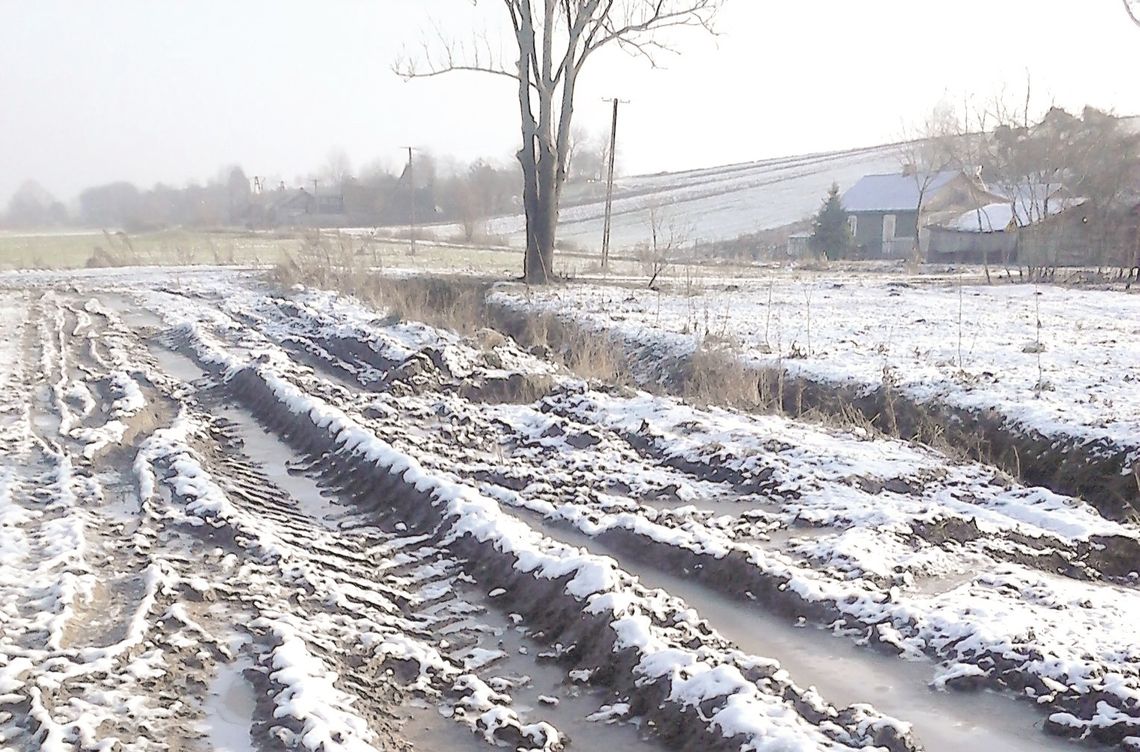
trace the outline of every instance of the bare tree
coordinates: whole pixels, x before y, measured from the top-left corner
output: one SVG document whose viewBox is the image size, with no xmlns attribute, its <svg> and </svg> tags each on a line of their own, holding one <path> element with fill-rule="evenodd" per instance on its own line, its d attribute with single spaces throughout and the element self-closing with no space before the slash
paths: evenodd
<svg viewBox="0 0 1140 752">
<path fill-rule="evenodd" d="M 567 160 L 567 182 L 586 182 L 602 181 L 605 176 L 605 169 L 608 162 L 608 156 L 609 144 L 608 139 L 591 135 L 585 131 L 576 129 L 571 140 Z"/>
<path fill-rule="evenodd" d="M 659 53 L 673 51 L 660 33 L 691 26 L 712 32 L 712 22 L 723 0 L 502 0 L 518 55 L 511 66 L 497 59 L 488 40 L 465 47 L 442 40 L 441 50 L 425 49 L 423 69 L 412 59 L 398 60 L 393 68 L 405 79 L 440 75 L 457 71 L 473 71 L 509 78 L 516 81 L 521 122 L 522 146 L 517 155 L 522 169 L 527 246 L 524 261 L 524 279 L 531 283 L 546 283 L 553 278 L 553 257 L 561 191 L 566 179 L 577 84 L 586 62 L 600 49 L 614 45 L 655 65 Z"/>
<path fill-rule="evenodd" d="M 648 287 L 653 289 L 660 275 L 668 269 L 678 258 L 681 249 L 688 241 L 688 233 L 667 216 L 666 210 L 658 203 L 649 207 L 649 219 L 650 239 L 648 244 L 641 244 L 638 250 L 639 259 L 645 272 L 649 276 Z"/>
<path fill-rule="evenodd" d="M 921 258 L 922 215 L 926 208 L 926 199 L 939 174 L 953 166 L 955 162 L 954 140 L 958 129 L 958 119 L 950 106 L 939 106 L 917 127 L 917 132 L 905 133 L 905 137 L 898 149 L 898 156 L 903 172 L 913 179 L 917 191 L 916 224 L 912 254 L 916 260 Z"/>
<path fill-rule="evenodd" d="M 1140 137 L 1121 127 L 1121 120 L 1111 114 L 1087 107 L 1078 117 L 1054 106 L 1042 115 L 1031 114 L 1031 91 L 1027 82 L 1024 99 L 1015 104 L 996 97 L 987 115 L 995 127 L 980 140 L 982 158 L 988 178 L 1009 198 L 1012 220 L 1027 229 L 1018 233 L 1019 258 L 1032 280 L 1054 273 L 1065 246 L 1080 246 L 1089 252 L 1089 259 L 1102 264 L 1126 264 L 1131 261 L 1127 237 L 1122 237 L 1120 215 L 1131 192 L 1140 163 Z M 1081 203 L 1079 240 L 1072 223 L 1058 222 L 1049 218 Z"/>
<path fill-rule="evenodd" d="M 342 190 L 345 182 L 353 177 L 351 162 L 346 152 L 341 148 L 337 147 L 329 151 L 325 164 L 320 172 L 320 176 L 333 190 L 338 192 Z"/>
<path fill-rule="evenodd" d="M 12 227 L 45 227 L 63 223 L 67 218 L 65 208 L 50 193 L 34 180 L 25 180 L 9 200 L 6 216 L 0 213 L 0 223 Z"/>
</svg>

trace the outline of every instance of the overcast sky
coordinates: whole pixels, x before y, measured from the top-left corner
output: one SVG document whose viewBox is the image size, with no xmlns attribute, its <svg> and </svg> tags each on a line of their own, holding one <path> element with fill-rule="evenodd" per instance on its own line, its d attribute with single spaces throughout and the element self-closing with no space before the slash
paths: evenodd
<svg viewBox="0 0 1140 752">
<path fill-rule="evenodd" d="M 278 175 L 291 182 L 320 168 L 333 149 L 343 149 L 357 167 L 379 159 L 395 165 L 405 144 L 464 159 L 485 156 L 506 160 L 518 146 L 517 114 L 510 81 L 469 75 L 404 83 L 391 72 L 391 64 L 406 45 L 414 51 L 433 23 L 458 33 L 484 23 L 494 35 L 505 11 L 492 0 L 384 0 L 0 0 L 0 202 L 26 178 L 34 178 L 65 201 L 90 184 L 126 178 L 143 186 L 209 179 L 225 164 L 240 163 L 250 175 Z M 1038 103 L 1078 108 L 1086 103 L 1128 114 L 1140 114 L 1140 29 L 1130 24 L 1118 0 L 860 0 L 726 0 L 717 40 L 694 33 L 681 40 L 685 55 L 664 60 L 664 71 L 616 53 L 596 59 L 584 75 L 576 123 L 599 134 L 609 129 L 604 95 L 631 99 L 622 116 L 620 158 L 626 173 L 670 170 L 892 141 L 942 100 L 959 100 L 969 92 L 987 98 L 1004 87 L 1023 90 L 1028 69 Z"/>
</svg>

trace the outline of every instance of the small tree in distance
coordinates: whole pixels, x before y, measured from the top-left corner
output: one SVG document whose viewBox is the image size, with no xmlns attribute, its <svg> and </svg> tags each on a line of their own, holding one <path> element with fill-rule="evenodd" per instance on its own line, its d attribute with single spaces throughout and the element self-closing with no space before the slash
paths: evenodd
<svg viewBox="0 0 1140 752">
<path fill-rule="evenodd" d="M 839 188 L 837 183 L 833 183 L 819 212 L 813 220 L 813 231 L 810 241 L 810 247 L 817 253 L 821 253 L 830 261 L 847 257 L 854 248 L 854 242 L 848 221 L 848 216 L 839 197 Z"/>
</svg>

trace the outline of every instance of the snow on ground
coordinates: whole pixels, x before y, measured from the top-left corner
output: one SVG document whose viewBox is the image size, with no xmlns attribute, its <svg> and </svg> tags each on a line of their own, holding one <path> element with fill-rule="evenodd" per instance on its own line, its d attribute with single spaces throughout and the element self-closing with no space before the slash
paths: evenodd
<svg viewBox="0 0 1140 752">
<path fill-rule="evenodd" d="M 562 378 L 563 390 L 533 407 L 473 405 L 446 394 L 446 376 L 419 373 L 422 395 L 390 392 L 364 397 L 358 410 L 386 417 L 395 446 L 443 472 L 454 472 L 456 451 L 464 473 L 483 479 L 482 489 L 502 501 L 570 522 L 591 535 L 622 528 L 669 545 L 720 556 L 743 551 L 760 569 L 788 577 L 806 599 L 832 602 L 858 623 L 895 625 L 878 634 L 910 654 L 932 653 L 946 659 L 963 678 L 967 662 L 1026 648 L 1027 640 L 1053 658 L 1038 664 L 1021 663 L 1017 669 L 1041 682 L 1058 682 L 1080 693 L 1093 683 L 1100 692 L 1136 683 L 1127 657 L 1134 652 L 1128 635 L 1103 629 L 1090 636 L 1091 624 L 1129 623 L 1137 615 L 1135 591 L 1116 585 L 1100 587 L 1056 577 L 1058 563 L 1080 579 L 1093 540 L 1117 539 L 1135 546 L 1135 530 L 1104 519 L 1086 504 L 1040 489 L 1018 487 L 985 466 L 953 463 L 934 452 L 898 442 L 828 432 L 783 418 L 700 412 L 657 397 L 618 398 L 579 390 L 573 379 Z M 227 290 L 225 307 L 256 314 L 256 329 L 301 352 L 317 352 L 313 342 L 327 342 L 327 319 L 359 319 L 359 305 L 307 292 L 292 301 L 250 300 Z M 466 364 L 455 376 L 465 381 L 477 380 L 479 353 L 452 335 L 439 335 L 437 362 Z M 377 328 L 375 319 L 366 337 L 379 362 L 408 359 L 407 344 L 394 328 Z M 1087 655 L 1123 655 L 1102 684 L 1091 678 L 1106 670 L 1099 658 L 1087 664 Z M 1080 606 L 1088 621 L 1050 615 L 1076 607 L 1069 592 L 1088 592 Z M 492 436 L 510 428 L 497 443 L 511 448 L 509 463 L 497 454 Z M 631 437 L 642 453 L 657 454 L 648 464 L 631 447 Z M 957 539 L 962 527 L 978 531 L 974 539 Z M 1041 600 L 1041 589 L 1058 591 L 1058 600 Z M 1053 558 L 1057 550 L 1072 549 L 1072 558 Z M 304 324 L 296 313 L 300 304 L 308 306 Z M 723 506 L 725 499 L 739 499 L 743 507 Z M 1125 705 L 1131 689 L 1114 697 Z M 326 350 L 329 367 L 340 359 Z M 938 529 L 956 530 L 939 540 Z M 416 340 L 428 347 L 421 328 Z M 270 363 L 286 363 L 279 353 Z"/>
<path fill-rule="evenodd" d="M 953 278 L 939 280 L 840 274 L 772 274 L 769 279 L 719 280 L 686 292 L 680 285 L 662 293 L 635 286 L 584 284 L 526 292 L 502 286 L 492 298 L 511 306 L 536 308 L 572 317 L 591 328 L 608 331 L 625 340 L 686 354 L 704 345 L 725 346 L 748 364 L 786 369 L 789 373 L 834 385 L 877 388 L 888 382 L 916 402 L 939 402 L 974 411 L 994 410 L 1007 420 L 1049 436 L 1076 437 L 1080 443 L 1104 440 L 1133 451 L 1132 462 L 1140 461 L 1140 308 L 1140 297 L 1117 291 L 1071 289 L 1052 285 L 958 285 Z"/>
<path fill-rule="evenodd" d="M 628 249 L 649 240 L 651 209 L 657 212 L 663 223 L 672 225 L 688 242 L 730 240 L 742 235 L 798 222 L 815 213 L 833 182 L 838 182 L 841 188 L 849 187 L 864 175 L 897 171 L 900 163 L 896 147 L 884 146 L 840 152 L 765 160 L 759 162 L 657 175 L 616 178 L 610 243 L 614 249 Z M 605 206 L 601 195 L 577 205 L 569 195 L 560 214 L 559 238 L 586 249 L 600 247 Z M 524 225 L 522 215 L 493 218 L 486 223 L 490 235 L 507 237 L 517 245 L 523 241 Z M 460 233 L 461 227 L 448 225 L 430 228 L 443 238 Z"/>
<path fill-rule="evenodd" d="M 0 277 L 5 379 L 0 467 L 0 596 L 0 750 L 27 748 L 30 739 L 119 739 L 132 749 L 163 749 L 164 737 L 195 750 L 218 738 L 242 742 L 241 724 L 292 749 L 444 748 L 404 730 L 395 708 L 413 698 L 427 705 L 433 734 L 442 725 L 516 747 L 554 750 L 566 742 L 603 749 L 643 749 L 631 727 L 586 720 L 636 715 L 673 743 L 728 749 L 908 749 L 907 728 L 934 752 L 976 743 L 958 724 L 972 722 L 1002 750 L 1061 749 L 1068 743 L 1030 730 L 1047 718 L 1051 730 L 1123 745 L 1140 722 L 1140 643 L 1130 626 L 1140 617 L 1136 526 L 1106 520 L 1081 500 L 1016 483 L 990 466 L 953 460 L 926 447 L 776 416 L 750 415 L 584 382 L 501 338 L 463 338 L 412 322 L 397 323 L 351 299 L 316 291 L 275 291 L 248 274 L 202 271 L 175 280 L 152 274 L 9 275 Z M 567 288 L 536 299 L 557 311 L 574 304 L 591 324 L 683 349 L 703 337 L 738 338 L 760 360 L 756 314 L 767 311 L 767 287 L 707 290 L 704 301 L 653 295 L 614 287 Z M 829 628 L 843 639 L 930 663 L 918 685 L 900 685 L 900 661 L 852 660 L 866 687 L 896 686 L 898 721 L 863 706 L 840 708 L 780 667 L 781 656 L 730 642 L 718 632 L 726 609 L 734 616 Z M 849 338 L 882 336 L 872 327 L 892 317 L 870 304 L 876 291 L 892 302 L 895 288 L 865 280 L 812 289 L 812 348 L 796 364 L 844 382 L 875 377 Z M 802 282 L 774 283 L 770 340 L 807 349 L 806 324 L 790 315 Z M 883 348 L 895 367 L 940 377 L 947 346 L 929 331 L 920 342 Z M 980 721 L 954 696 L 940 697 L 944 714 L 924 713 L 925 686 L 1000 689 L 989 701 L 1004 710 Z M 958 301 L 958 289 L 898 287 L 909 308 L 894 313 L 898 327 L 940 301 Z M 641 586 L 626 563 L 692 582 L 691 600 Z M 231 717 L 215 718 L 219 694 L 242 693 L 245 680 L 258 700 Z M 88 435 L 118 421 L 126 428 L 93 449 Z M 1012 307 L 1036 300 L 1017 287 L 1004 298 Z M 1001 296 L 1007 289 L 965 288 L 961 296 Z M 711 297 L 731 311 L 717 332 Z M 866 309 L 869 323 L 828 320 Z M 539 651 L 565 660 L 551 669 L 538 662 Z M 523 678 L 553 670 L 550 685 Z M 169 715 L 159 712 L 171 696 L 182 701 Z"/>
</svg>

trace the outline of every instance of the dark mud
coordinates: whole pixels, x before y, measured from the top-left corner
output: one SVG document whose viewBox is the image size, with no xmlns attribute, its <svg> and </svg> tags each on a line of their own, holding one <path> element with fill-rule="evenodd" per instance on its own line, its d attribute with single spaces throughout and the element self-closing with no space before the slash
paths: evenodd
<svg viewBox="0 0 1140 752">
<path fill-rule="evenodd" d="M 466 560 L 464 571 L 484 587 L 502 588 L 504 606 L 523 617 L 533 638 L 549 646 L 559 646 L 558 661 L 568 669 L 589 670 L 592 682 L 628 699 L 631 714 L 641 716 L 669 746 L 679 749 L 738 750 L 747 739 L 727 737 L 705 720 L 724 707 L 729 697 L 711 697 L 697 708 L 672 697 L 668 677 L 650 680 L 634 672 L 641 656 L 637 650 L 620 646 L 606 612 L 588 613 L 584 601 L 566 592 L 568 577 L 550 580 L 521 570 L 515 555 L 499 551 L 491 540 L 481 541 L 468 534 L 456 539 L 440 538 L 452 553 Z M 438 537 L 446 532 L 444 508 L 432 489 L 410 485 L 386 467 L 367 462 L 339 444 L 336 436 L 281 404 L 255 372 L 247 369 L 232 375 L 229 388 L 266 425 L 299 451 L 323 463 L 325 481 L 353 497 L 362 508 L 372 511 L 382 527 L 417 532 Z M 892 725 L 873 722 L 861 711 L 833 709 L 771 674 L 772 670 L 753 666 L 744 675 L 761 686 L 781 693 L 784 699 L 838 742 L 857 745 L 876 743 L 895 752 L 917 749 L 912 741 L 894 731 Z M 711 638 L 703 622 L 693 626 L 678 616 L 659 615 L 671 629 L 688 632 L 688 647 L 695 648 Z"/>
<path fill-rule="evenodd" d="M 862 420 L 891 436 L 932 445 L 979 462 L 995 465 L 1026 484 L 1046 487 L 1058 493 L 1085 498 L 1107 517 L 1118 520 L 1140 518 L 1140 468 L 1128 461 L 1137 454 L 1137 447 L 1117 445 L 1102 439 L 1090 441 L 1080 437 L 1047 436 L 991 410 L 975 411 L 957 408 L 939 401 L 915 402 L 888 385 L 872 389 L 858 389 L 797 376 L 777 369 L 750 369 L 736 366 L 724 380 L 749 382 L 745 403 L 797 416 L 849 422 L 853 410 Z M 662 353 L 656 345 L 610 337 L 611 345 L 622 352 L 641 387 L 683 397 L 691 393 L 693 380 L 707 378 L 708 364 L 694 365 L 694 355 L 680 356 Z M 485 313 L 489 324 L 523 344 L 548 346 L 555 352 L 582 336 L 607 337 L 605 333 L 587 332 L 566 317 L 547 314 L 530 314 L 501 305 L 488 304 Z M 741 384 L 733 383 L 720 392 L 729 396 L 741 391 Z M 703 389 L 716 402 L 716 389 Z"/>
</svg>

